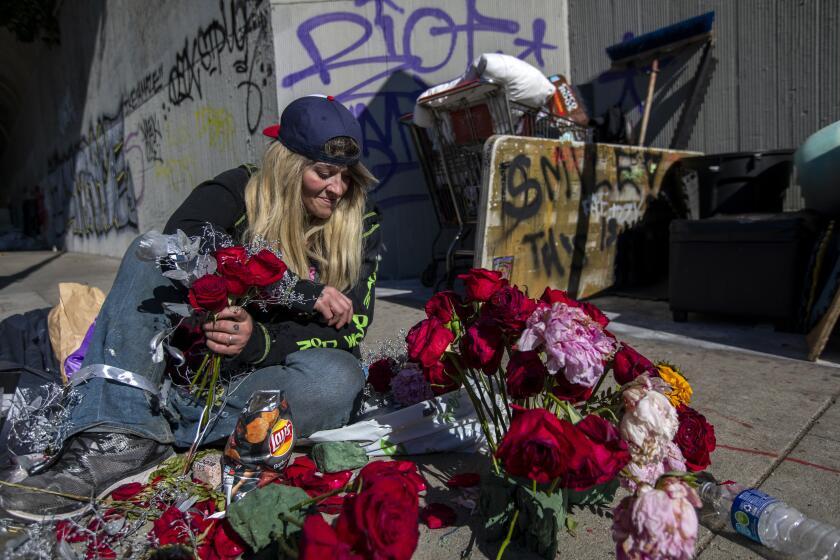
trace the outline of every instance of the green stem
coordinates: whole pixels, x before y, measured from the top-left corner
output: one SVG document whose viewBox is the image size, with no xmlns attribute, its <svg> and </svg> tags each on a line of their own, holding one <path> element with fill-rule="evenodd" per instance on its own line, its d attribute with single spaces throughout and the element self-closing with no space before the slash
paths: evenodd
<svg viewBox="0 0 840 560">
<path fill-rule="evenodd" d="M 475 382 L 476 388 L 488 414 L 488 416 L 492 418 L 492 423 L 497 440 L 499 442 L 502 438 L 501 432 L 499 426 L 500 422 L 498 416 L 499 412 L 496 406 L 490 390 L 486 388 L 486 379 L 480 379 L 483 375 L 483 373 L 479 372 L 478 373 L 472 372 L 472 377 Z M 481 389 L 482 383 L 485 383 L 485 389 L 491 394 L 486 397 L 485 396 Z M 493 406 L 487 403 L 485 399 L 489 399 Z"/>
<path fill-rule="evenodd" d="M 600 388 L 607 376 L 607 374 L 606 369 L 593 388 L 590 399 L 596 396 Z"/>
<path fill-rule="evenodd" d="M 296 511 L 335 495 L 339 494 L 348 490 L 347 485 L 337 488 L 324 494 L 319 495 L 300 502 L 289 508 L 290 511 Z"/>
<path fill-rule="evenodd" d="M 460 376 L 463 384 L 473 404 L 489 446 L 492 455 L 495 453 L 496 447 L 487 424 L 487 417 L 484 411 L 484 403 L 479 398 L 473 390 L 468 377 L 465 373 L 456 355 L 451 355 L 450 359 Z"/>
<path fill-rule="evenodd" d="M 304 525 L 296 519 L 285 513 L 280 513 L 278 517 L 284 521 L 298 527 L 302 527 Z"/>
<path fill-rule="evenodd" d="M 548 491 L 548 494 L 551 495 L 553 494 L 559 484 L 560 478 L 556 478 L 552 483 Z"/>
<path fill-rule="evenodd" d="M 208 361 L 210 357 L 210 354 L 205 354 L 203 360 L 191 382 L 190 385 L 193 386 L 195 385 L 199 377 L 203 373 Z"/>
<path fill-rule="evenodd" d="M 519 514 L 519 510 L 516 510 L 510 524 L 505 540 L 504 540 L 496 557 L 496 560 L 501 560 L 505 550 L 510 543 L 512 538 L 513 531 Z"/>
<path fill-rule="evenodd" d="M 504 411 L 507 417 L 508 427 L 512 421 L 512 415 L 510 409 L 510 401 L 506 389 L 506 384 L 501 371 L 501 366 L 496 372 L 497 378 L 496 380 L 503 398 L 504 406 Z"/>
<path fill-rule="evenodd" d="M 616 423 L 620 422 L 615 412 L 609 407 L 602 407 L 592 412 L 591 414 L 595 414 L 597 415 L 602 412 L 604 412 L 609 413 L 609 414 L 613 419 Z"/>
</svg>

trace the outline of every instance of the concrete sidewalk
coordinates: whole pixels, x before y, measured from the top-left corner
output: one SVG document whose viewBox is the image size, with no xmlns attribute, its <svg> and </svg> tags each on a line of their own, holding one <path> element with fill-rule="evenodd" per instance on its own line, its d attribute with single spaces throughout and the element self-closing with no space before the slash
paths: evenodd
<svg viewBox="0 0 840 560">
<path fill-rule="evenodd" d="M 816 518 L 840 526 L 840 406 L 836 403 L 840 392 L 840 353 L 831 349 L 818 364 L 804 361 L 804 336 L 773 331 L 770 326 L 705 319 L 679 324 L 671 322 L 666 303 L 605 296 L 592 300 L 612 317 L 611 330 L 653 360 L 665 360 L 681 366 L 695 390 L 693 404 L 715 426 L 718 444 L 710 471 L 721 480 L 732 479 L 748 485 L 756 485 Z M 87 282 L 108 291 L 119 264 L 119 260 L 89 255 L 29 252 L 0 254 L 0 318 L 57 303 L 57 281 Z M 423 304 L 431 292 L 412 282 L 382 282 L 378 287 L 374 322 L 365 343 L 398 338 L 400 329 L 407 329 L 424 317 Z M 458 558 L 469 549 L 469 558 L 494 558 L 498 544 L 481 542 L 472 536 L 480 521 L 460 507 L 457 527 L 432 531 L 422 528 L 417 559 Z M 561 552 L 565 557 L 595 559 L 614 557 L 608 518 L 584 509 L 576 514 L 579 524 L 576 537 L 564 534 Z M 476 456 L 453 454 L 415 457 L 431 486 L 426 501 L 447 501 L 444 483 L 452 473 L 480 470 L 486 462 Z M 735 535 L 716 535 L 702 528 L 698 556 L 702 560 L 741 558 L 780 558 Z M 527 553 L 511 547 L 507 558 L 534 558 Z"/>
</svg>

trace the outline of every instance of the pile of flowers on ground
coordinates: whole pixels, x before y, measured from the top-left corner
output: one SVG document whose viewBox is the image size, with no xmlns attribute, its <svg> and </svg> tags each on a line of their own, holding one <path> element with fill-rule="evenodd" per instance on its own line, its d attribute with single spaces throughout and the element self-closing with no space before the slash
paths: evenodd
<svg viewBox="0 0 840 560">
<path fill-rule="evenodd" d="M 575 532 L 574 507 L 611 507 L 619 485 L 629 493 L 614 507 L 612 532 L 617 558 L 687 559 L 693 557 L 698 527 L 695 473 L 708 468 L 715 445 L 714 428 L 690 405 L 693 389 L 676 365 L 652 362 L 609 332 L 609 319 L 593 305 L 575 300 L 562 291 L 550 289 L 534 300 L 493 271 L 475 269 L 462 276 L 465 296 L 450 291 L 434 294 L 425 307 L 427 317 L 407 333 L 405 350 L 395 351 L 370 364 L 368 380 L 372 394 L 405 407 L 453 391 L 465 391 L 473 405 L 486 444 L 489 476 L 466 473 L 449 479 L 447 486 L 462 489 L 450 502 L 473 505 L 483 519 L 486 539 L 499 541 L 499 559 L 513 540 L 547 558 L 554 558 L 563 531 Z M 312 459 L 297 456 L 281 473 L 264 473 L 257 488 L 219 512 L 225 501 L 217 490 L 181 475 L 185 458 L 169 461 L 146 485 L 132 484 L 119 489 L 83 522 L 59 522 L 56 532 L 60 546 L 84 547 L 88 558 L 141 557 L 153 551 L 165 551 L 168 558 L 228 559 L 272 546 L 280 558 L 410 559 L 418 544 L 418 521 L 433 529 L 453 524 L 457 515 L 448 504 L 429 504 L 421 510 L 419 497 L 427 485 L 411 461 L 373 461 L 359 471 L 318 472 Z M 145 540 L 129 539 L 144 527 L 151 527 Z"/>
<path fill-rule="evenodd" d="M 466 288 L 464 297 L 452 291 L 436 293 L 425 306 L 427 318 L 411 328 L 406 339 L 408 363 L 400 366 L 419 368 L 432 391 L 438 395 L 461 388 L 469 394 L 485 436 L 495 478 L 485 485 L 481 508 L 488 534 L 503 537 L 500 556 L 514 536 L 519 535 L 528 547 L 553 559 L 560 527 L 574 528 L 575 522 L 568 514 L 570 505 L 580 504 L 605 506 L 611 503 L 619 483 L 632 492 L 616 509 L 613 537 L 619 558 L 691 558 L 698 528 L 694 507 L 699 505 L 693 473 L 708 467 L 715 444 L 714 428 L 689 405 L 693 390 L 679 369 L 667 363 L 654 364 L 608 331 L 609 319 L 594 305 L 572 299 L 566 292 L 547 288 L 539 299 L 532 299 L 493 270 L 475 269 L 459 277 Z"/>
</svg>

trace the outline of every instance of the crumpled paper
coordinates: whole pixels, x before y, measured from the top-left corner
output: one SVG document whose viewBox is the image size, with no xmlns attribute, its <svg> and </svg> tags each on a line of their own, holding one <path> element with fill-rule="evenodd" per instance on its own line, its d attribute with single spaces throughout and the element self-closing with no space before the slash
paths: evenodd
<svg viewBox="0 0 840 560">
<path fill-rule="evenodd" d="M 59 363 L 63 382 L 68 383 L 68 377 L 65 368 L 65 361 L 69 355 L 77 350 L 80 346 L 91 325 L 96 318 L 105 299 L 105 294 L 97 287 L 76 283 L 67 283 L 63 282 L 58 284 L 59 296 L 59 302 L 50 312 L 48 316 L 48 330 L 53 351 Z"/>
<path fill-rule="evenodd" d="M 316 464 L 319 471 L 327 473 L 334 473 L 347 470 L 353 470 L 362 467 L 368 463 L 368 456 L 364 449 L 357 444 L 352 442 L 323 442 L 315 445 L 312 450 L 312 457 Z"/>
</svg>

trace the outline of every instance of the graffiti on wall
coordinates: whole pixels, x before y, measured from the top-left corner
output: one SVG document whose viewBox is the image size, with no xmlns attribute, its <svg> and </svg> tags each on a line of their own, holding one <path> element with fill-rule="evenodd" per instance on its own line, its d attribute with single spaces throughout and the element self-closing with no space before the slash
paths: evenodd
<svg viewBox="0 0 840 560">
<path fill-rule="evenodd" d="M 430 5 L 392 0 L 354 0 L 352 11 L 344 9 L 317 14 L 297 24 L 295 35 L 303 61 L 287 72 L 278 72 L 280 90 L 301 86 L 331 94 L 351 108 L 361 122 L 365 143 L 365 160 L 380 180 L 377 197 L 380 206 L 387 207 L 428 198 L 424 195 L 399 194 L 389 187 L 400 174 L 413 171 L 418 168 L 406 129 L 398 123 L 400 116 L 413 110 L 415 99 L 431 83 L 442 82 L 461 74 L 479 53 L 477 42 L 492 38 L 493 50 L 514 55 L 544 69 L 548 56 L 559 48 L 549 37 L 546 20 L 540 17 L 515 19 L 488 14 L 488 6 L 479 6 L 477 0 L 461 0 Z"/>
<path fill-rule="evenodd" d="M 60 235 L 64 233 L 64 227 L 74 235 L 103 234 L 115 229 L 130 227 L 136 228 L 138 224 L 136 203 L 132 177 L 125 160 L 123 121 L 121 115 L 111 117 L 105 115 L 92 124 L 70 155 L 53 159 L 50 163 L 50 173 L 46 181 L 45 196 L 49 210 L 53 215 L 52 224 L 60 229 L 51 233 Z"/>
<path fill-rule="evenodd" d="M 677 160 L 693 153 L 603 144 L 572 144 L 554 140 L 527 138 L 503 138 L 495 140 L 495 146 L 485 152 L 493 154 L 487 164 L 490 172 L 483 232 L 479 232 L 479 265 L 489 267 L 502 263 L 512 283 L 528 287 L 530 293 L 540 293 L 547 285 L 568 290 L 575 270 L 574 289 L 581 298 L 612 286 L 614 279 L 614 268 L 618 237 L 640 221 L 664 187 L 668 171 Z"/>
<path fill-rule="evenodd" d="M 201 103 L 210 87 L 232 89 L 230 98 L 240 100 L 244 106 L 244 120 L 251 134 L 258 128 L 266 105 L 273 106 L 273 99 L 265 100 L 263 91 L 273 74 L 268 2 L 264 0 L 219 0 L 217 12 L 210 21 L 187 35 L 171 63 L 161 63 L 129 85 L 114 103 L 118 108 L 115 114 L 103 114 L 96 118 L 77 142 L 67 149 L 53 154 L 48 161 L 48 176 L 42 185 L 47 213 L 47 237 L 51 244 L 61 245 L 64 235 L 101 235 L 113 230 L 138 227 L 138 204 L 142 201 L 147 185 L 175 184 L 189 174 L 193 162 L 189 147 L 198 139 L 203 139 L 210 148 L 235 154 L 234 137 L 236 123 L 233 113 L 224 107 L 214 108 Z M 177 121 L 187 126 L 172 126 L 171 111 L 183 113 Z M 126 130 L 126 118 L 133 114 L 131 128 Z M 191 100 L 199 107 L 188 107 Z"/>
<path fill-rule="evenodd" d="M 186 101 L 203 99 L 208 79 L 213 76 L 233 70 L 236 89 L 244 92 L 245 109 L 249 135 L 258 129 L 263 115 L 264 101 L 263 87 L 269 84 L 269 79 L 273 74 L 268 3 L 261 0 L 231 0 L 220 2 L 220 15 L 208 24 L 198 28 L 194 35 L 184 39 L 183 47 L 177 52 L 175 61 L 168 73 L 168 100 L 174 106 L 179 106 Z"/>
</svg>

